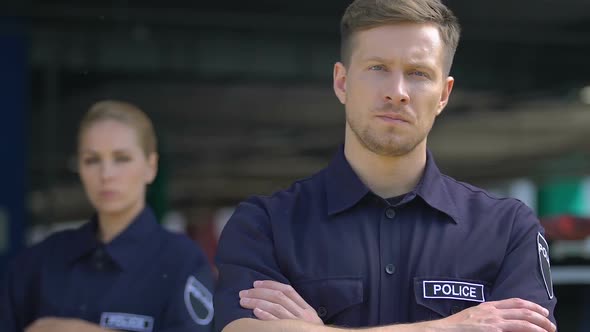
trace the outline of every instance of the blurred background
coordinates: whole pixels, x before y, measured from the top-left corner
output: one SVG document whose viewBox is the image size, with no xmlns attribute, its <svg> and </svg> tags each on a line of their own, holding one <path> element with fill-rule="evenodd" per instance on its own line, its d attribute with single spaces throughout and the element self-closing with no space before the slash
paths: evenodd
<svg viewBox="0 0 590 332">
<path fill-rule="evenodd" d="M 324 167 L 343 141 L 344 111 L 332 92 L 332 67 L 339 58 L 339 20 L 349 0 L 170 1 L 102 1 L 38 0 L 4 2 L 0 14 L 0 95 L 2 99 L 0 130 L 2 157 L 0 168 L 0 272 L 12 255 L 56 230 L 81 224 L 92 214 L 75 171 L 76 125 L 92 103 L 103 98 L 121 99 L 137 104 L 153 118 L 160 141 L 160 173 L 147 196 L 165 227 L 190 234 L 213 258 L 218 234 L 237 203 L 251 194 L 269 194 Z M 438 120 L 428 142 L 440 168 L 449 175 L 487 189 L 499 195 L 517 197 L 537 211 L 550 239 L 555 292 L 559 300 L 556 314 L 562 331 L 590 331 L 587 314 L 590 306 L 590 0 L 499 0 L 493 1 L 451 0 L 446 2 L 459 18 L 464 29 L 452 72 L 456 81 L 450 104 Z"/>
</svg>

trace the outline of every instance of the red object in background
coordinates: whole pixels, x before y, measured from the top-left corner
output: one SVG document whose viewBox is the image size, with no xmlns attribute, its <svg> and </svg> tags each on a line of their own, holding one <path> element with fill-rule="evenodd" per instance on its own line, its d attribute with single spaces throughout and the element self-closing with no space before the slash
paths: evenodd
<svg viewBox="0 0 590 332">
<path fill-rule="evenodd" d="M 207 220 L 201 220 L 200 222 L 190 223 L 187 227 L 187 235 L 192 239 L 197 242 L 204 252 L 208 259 L 210 264 L 215 271 L 214 261 L 214 257 L 216 252 L 217 244 L 217 235 L 216 237 L 213 221 L 210 216 Z"/>
<path fill-rule="evenodd" d="M 540 220 L 542 225 L 545 229 L 545 233 L 547 240 L 582 240 L 590 236 L 590 218 L 585 218 L 567 215 L 544 218 Z"/>
<path fill-rule="evenodd" d="M 189 237 L 199 244 L 207 257 L 214 272 L 217 273 L 214 260 L 221 231 L 235 210 L 235 207 L 231 206 L 216 208 L 215 210 L 208 208 L 200 208 L 194 209 L 188 212 L 188 220 L 190 220 L 187 224 L 186 231 Z"/>
</svg>

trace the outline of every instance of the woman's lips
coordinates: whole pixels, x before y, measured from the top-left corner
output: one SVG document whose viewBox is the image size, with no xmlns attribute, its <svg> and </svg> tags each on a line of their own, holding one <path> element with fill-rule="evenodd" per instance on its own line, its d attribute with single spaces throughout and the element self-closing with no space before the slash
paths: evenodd
<svg viewBox="0 0 590 332">
<path fill-rule="evenodd" d="M 116 197 L 117 196 L 117 192 L 113 190 L 104 190 L 99 192 L 99 196 L 103 199 L 111 199 Z"/>
</svg>

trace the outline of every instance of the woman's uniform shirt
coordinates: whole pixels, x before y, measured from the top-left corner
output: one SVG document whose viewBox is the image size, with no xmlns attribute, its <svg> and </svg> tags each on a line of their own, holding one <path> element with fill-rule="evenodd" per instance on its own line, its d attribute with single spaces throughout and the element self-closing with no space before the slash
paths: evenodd
<svg viewBox="0 0 590 332">
<path fill-rule="evenodd" d="M 38 318 L 46 317 L 79 318 L 114 330 L 147 332 L 164 331 L 210 331 L 213 317 L 212 295 L 213 279 L 207 259 L 196 245 L 185 236 L 168 232 L 158 225 L 151 209 L 145 208 L 135 219 L 128 228 L 106 245 L 97 240 L 97 222 L 96 217 L 78 229 L 59 232 L 27 250 L 17 258 L 5 278 L 0 294 L 0 324 L 3 332 L 21 331 Z"/>
</svg>

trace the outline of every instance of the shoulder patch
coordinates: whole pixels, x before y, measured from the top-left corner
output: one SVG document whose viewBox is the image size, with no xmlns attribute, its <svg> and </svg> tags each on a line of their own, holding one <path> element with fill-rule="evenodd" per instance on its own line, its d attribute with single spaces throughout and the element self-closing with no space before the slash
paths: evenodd
<svg viewBox="0 0 590 332">
<path fill-rule="evenodd" d="M 184 291 L 184 299 L 187 311 L 196 324 L 201 325 L 206 325 L 210 323 L 213 317 L 214 311 L 212 302 L 213 298 L 211 293 L 199 280 L 192 276 L 189 276 L 186 283 Z"/>
<path fill-rule="evenodd" d="M 550 264 L 549 251 L 549 247 L 544 237 L 538 232 L 537 239 L 537 249 L 538 253 L 540 270 L 545 286 L 549 299 L 553 299 L 554 295 L 553 290 L 551 273 Z"/>
</svg>

